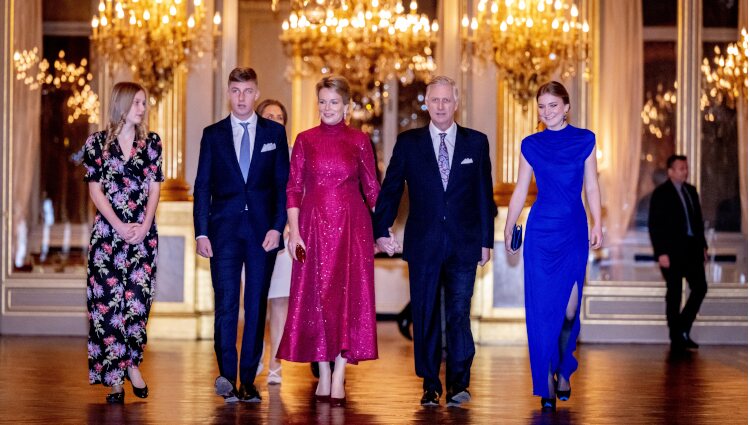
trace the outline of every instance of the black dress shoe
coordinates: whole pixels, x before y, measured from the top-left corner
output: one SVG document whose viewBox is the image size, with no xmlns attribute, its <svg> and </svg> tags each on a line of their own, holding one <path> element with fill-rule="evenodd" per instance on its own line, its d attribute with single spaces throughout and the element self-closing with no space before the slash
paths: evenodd
<svg viewBox="0 0 750 425">
<path fill-rule="evenodd" d="M 566 390 L 562 390 L 556 389 L 556 397 L 562 401 L 568 401 L 571 395 L 571 389 Z"/>
<path fill-rule="evenodd" d="M 330 397 L 330 405 L 333 407 L 344 407 L 346 404 L 346 397 L 340 398 L 338 398 Z"/>
<path fill-rule="evenodd" d="M 446 397 L 447 407 L 457 407 L 464 403 L 471 401 L 471 395 L 467 389 L 463 389 L 455 392 L 448 392 Z"/>
<path fill-rule="evenodd" d="M 437 391 L 431 390 L 425 390 L 420 402 L 421 406 L 439 406 L 439 400 L 440 396 Z"/>
<path fill-rule="evenodd" d="M 412 322 L 412 316 L 411 307 L 410 303 L 396 316 L 396 320 L 399 332 L 408 340 L 413 340 L 411 333 L 410 326 Z"/>
<path fill-rule="evenodd" d="M 257 403 L 261 403 L 261 397 L 254 385 L 247 385 L 242 384 L 238 392 L 238 397 L 240 401 L 244 402 Z"/>
<path fill-rule="evenodd" d="M 684 334 L 683 332 L 683 343 L 685 348 L 690 349 L 697 349 L 700 347 L 699 346 L 695 341 L 690 338 L 689 334 L 685 332 Z"/>
<path fill-rule="evenodd" d="M 542 397 L 541 402 L 542 411 L 552 411 L 556 410 L 556 399 L 554 398 L 543 398 Z"/>
<path fill-rule="evenodd" d="M 125 376 L 127 380 L 131 382 L 131 385 L 134 395 L 138 397 L 143 399 L 147 398 L 149 393 L 147 385 L 142 388 L 139 388 L 134 385 L 128 374 L 125 375 Z"/>
<path fill-rule="evenodd" d="M 107 403 L 112 404 L 124 404 L 124 401 L 125 395 L 123 390 L 122 392 L 112 393 L 107 394 L 106 399 Z"/>
</svg>

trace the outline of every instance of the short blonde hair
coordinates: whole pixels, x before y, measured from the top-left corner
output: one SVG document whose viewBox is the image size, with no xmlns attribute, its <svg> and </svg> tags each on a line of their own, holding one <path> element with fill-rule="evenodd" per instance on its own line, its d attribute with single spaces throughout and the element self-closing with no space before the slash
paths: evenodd
<svg viewBox="0 0 750 425">
<path fill-rule="evenodd" d="M 345 77 L 336 75 L 331 75 L 322 78 L 316 85 L 316 94 L 318 97 L 320 92 L 323 88 L 332 89 L 341 96 L 345 105 L 350 103 L 352 93 L 349 82 Z"/>
<path fill-rule="evenodd" d="M 434 77 L 427 83 L 425 95 L 425 99 L 429 98 L 430 87 L 437 85 L 450 85 L 453 89 L 454 99 L 458 104 L 459 96 L 459 91 L 455 81 L 451 78 L 446 76 L 439 75 Z"/>
</svg>

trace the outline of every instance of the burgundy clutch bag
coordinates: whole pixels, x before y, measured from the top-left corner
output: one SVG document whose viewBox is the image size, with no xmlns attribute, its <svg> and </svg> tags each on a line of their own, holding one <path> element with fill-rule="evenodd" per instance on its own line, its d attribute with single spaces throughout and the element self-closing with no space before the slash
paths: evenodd
<svg viewBox="0 0 750 425">
<path fill-rule="evenodd" d="M 296 259 L 302 263 L 304 263 L 306 258 L 306 252 L 304 248 L 301 245 L 297 244 L 295 250 Z"/>
</svg>

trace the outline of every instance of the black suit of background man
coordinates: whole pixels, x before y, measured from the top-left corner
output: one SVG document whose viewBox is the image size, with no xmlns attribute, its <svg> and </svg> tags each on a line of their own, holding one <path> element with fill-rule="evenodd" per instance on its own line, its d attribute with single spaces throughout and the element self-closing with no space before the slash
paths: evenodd
<svg viewBox="0 0 750 425">
<path fill-rule="evenodd" d="M 687 183 L 688 170 L 687 157 L 673 154 L 667 161 L 669 179 L 654 190 L 650 204 L 648 226 L 654 253 L 667 284 L 666 301 L 666 312 L 672 346 L 678 349 L 699 347 L 690 337 L 690 330 L 707 291 L 704 266 L 707 256 L 707 247 L 699 198 L 695 187 Z M 683 276 L 690 286 L 690 294 L 684 309 L 680 312 Z"/>
</svg>

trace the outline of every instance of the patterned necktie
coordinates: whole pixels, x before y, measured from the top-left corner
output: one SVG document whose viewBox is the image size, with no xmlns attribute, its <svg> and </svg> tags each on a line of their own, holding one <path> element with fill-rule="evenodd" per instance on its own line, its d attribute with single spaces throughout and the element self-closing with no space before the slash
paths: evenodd
<svg viewBox="0 0 750 425">
<path fill-rule="evenodd" d="M 245 122 L 241 122 L 240 124 L 244 129 L 241 141 L 240 149 L 239 162 L 240 168 L 244 179 L 246 182 L 249 173 L 250 163 L 250 140 L 249 136 L 248 127 L 249 123 Z"/>
<path fill-rule="evenodd" d="M 438 160 L 438 164 L 444 189 L 446 191 L 447 187 L 450 171 L 450 166 L 447 147 L 445 141 L 446 133 L 439 133 L 440 139 L 439 151 Z"/>
</svg>

